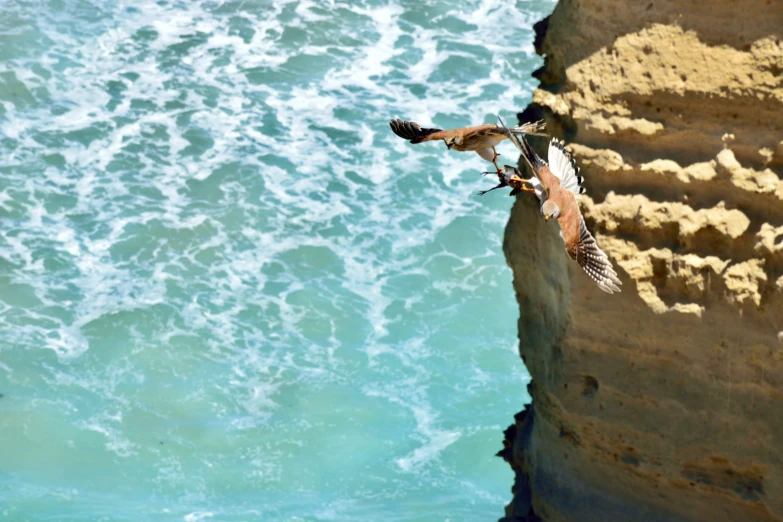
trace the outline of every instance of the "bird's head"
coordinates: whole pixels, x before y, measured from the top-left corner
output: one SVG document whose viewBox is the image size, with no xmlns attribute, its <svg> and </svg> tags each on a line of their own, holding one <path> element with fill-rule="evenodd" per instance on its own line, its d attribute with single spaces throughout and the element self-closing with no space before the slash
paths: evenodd
<svg viewBox="0 0 783 522">
<path fill-rule="evenodd" d="M 541 212 L 543 216 L 546 220 L 555 219 L 559 218 L 560 211 L 559 206 L 555 203 L 548 199 L 541 205 Z"/>
<path fill-rule="evenodd" d="M 455 145 L 461 145 L 462 143 L 461 139 L 457 137 L 453 137 L 448 139 L 444 140 L 448 149 L 450 149 Z"/>
</svg>

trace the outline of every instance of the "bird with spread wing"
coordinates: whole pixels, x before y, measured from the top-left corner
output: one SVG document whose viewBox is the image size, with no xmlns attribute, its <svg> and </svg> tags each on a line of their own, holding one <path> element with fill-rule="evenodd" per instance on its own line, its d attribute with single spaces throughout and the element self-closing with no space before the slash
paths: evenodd
<svg viewBox="0 0 783 522">
<path fill-rule="evenodd" d="M 516 191 L 523 190 L 536 192 L 541 204 L 540 211 L 546 220 L 557 219 L 568 255 L 580 265 L 583 269 L 597 284 L 600 289 L 608 293 L 620 292 L 621 283 L 608 257 L 599 247 L 586 225 L 576 198 L 585 192 L 582 186 L 583 178 L 578 175 L 578 169 L 572 156 L 565 149 L 563 144 L 555 138 L 551 140 L 548 151 L 548 163 L 538 156 L 523 136 L 519 139 L 509 131 L 508 136 L 519 149 L 535 177 L 528 180 L 523 179 L 513 167 L 504 168 L 505 178 L 501 175 L 501 184 L 497 187 L 509 185 Z"/>
<path fill-rule="evenodd" d="M 487 161 L 492 162 L 499 174 L 501 171 L 496 162 L 499 155 L 495 150 L 495 146 L 512 135 L 537 134 L 544 132 L 545 126 L 543 121 L 534 122 L 511 128 L 506 128 L 493 124 L 489 124 L 445 130 L 433 128 L 421 128 L 417 123 L 398 119 L 390 120 L 390 127 L 397 136 L 408 140 L 414 144 L 430 141 L 443 140 L 448 148 L 459 151 L 474 151 Z"/>
</svg>

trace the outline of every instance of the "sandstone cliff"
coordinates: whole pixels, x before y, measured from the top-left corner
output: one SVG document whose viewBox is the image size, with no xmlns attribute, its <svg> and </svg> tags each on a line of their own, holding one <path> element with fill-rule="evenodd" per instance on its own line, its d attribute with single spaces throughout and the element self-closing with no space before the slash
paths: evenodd
<svg viewBox="0 0 783 522">
<path fill-rule="evenodd" d="M 599 243 L 614 261 L 624 285 L 621 295 L 605 295 L 565 255 L 555 224 L 541 221 L 533 198 L 519 196 L 507 227 L 504 246 L 520 306 L 520 351 L 533 379 L 530 389 L 533 403 L 509 430 L 503 455 L 517 472 L 514 501 L 507 508 L 507 520 L 588 521 L 783 521 L 783 42 L 783 5 L 777 0 L 695 2 L 661 1 L 561 0 L 551 16 L 537 25 L 536 51 L 545 56 L 545 66 L 534 74 L 542 82 L 523 118 L 543 116 L 553 134 L 565 139 L 587 179 L 582 209 Z M 544 141 L 532 144 L 546 152 Z"/>
</svg>

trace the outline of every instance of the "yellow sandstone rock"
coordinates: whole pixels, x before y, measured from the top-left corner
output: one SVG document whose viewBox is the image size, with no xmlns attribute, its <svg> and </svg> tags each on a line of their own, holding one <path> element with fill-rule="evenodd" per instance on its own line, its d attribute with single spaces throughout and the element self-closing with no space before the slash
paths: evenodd
<svg viewBox="0 0 783 522">
<path fill-rule="evenodd" d="M 530 507 L 545 521 L 783 521 L 783 203 L 783 10 L 777 0 L 695 2 L 661 1 L 560 0 L 547 23 L 538 24 L 537 51 L 545 56 L 545 67 L 535 75 L 542 81 L 529 110 L 542 113 L 552 134 L 565 140 L 586 178 L 587 195 L 580 200 L 588 225 L 615 265 L 623 283 L 621 294 L 605 295 L 567 258 L 555 224 L 542 221 L 533 197 L 519 196 L 513 209 L 503 242 L 520 306 L 520 352 L 530 372 L 533 406 L 508 433 L 508 451 L 503 454 L 517 471 L 516 499 L 507 507 L 508 518 L 528 516 Z M 547 140 L 531 138 L 532 145 L 545 154 Z"/>
</svg>

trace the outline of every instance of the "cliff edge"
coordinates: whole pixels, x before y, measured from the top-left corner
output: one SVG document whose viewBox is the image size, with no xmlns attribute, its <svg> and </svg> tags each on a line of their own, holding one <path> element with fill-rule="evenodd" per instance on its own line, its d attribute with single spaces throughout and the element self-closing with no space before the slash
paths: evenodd
<svg viewBox="0 0 783 522">
<path fill-rule="evenodd" d="M 534 199 L 523 195 L 516 200 L 503 242 L 520 307 L 520 353 L 531 374 L 531 405 L 506 432 L 505 449 L 500 453 L 516 470 L 515 494 L 503 520 L 589 521 L 783 521 L 783 7 L 775 0 L 697 2 L 659 1 L 560 0 L 551 16 L 536 25 L 536 50 L 545 56 L 545 66 L 533 74 L 542 82 L 521 119 L 544 117 L 551 133 L 566 140 L 586 179 L 582 208 L 589 227 L 612 260 L 623 283 L 622 294 L 604 295 L 565 254 L 556 224 L 542 221 Z M 546 142 L 531 142 L 544 155 Z"/>
</svg>

